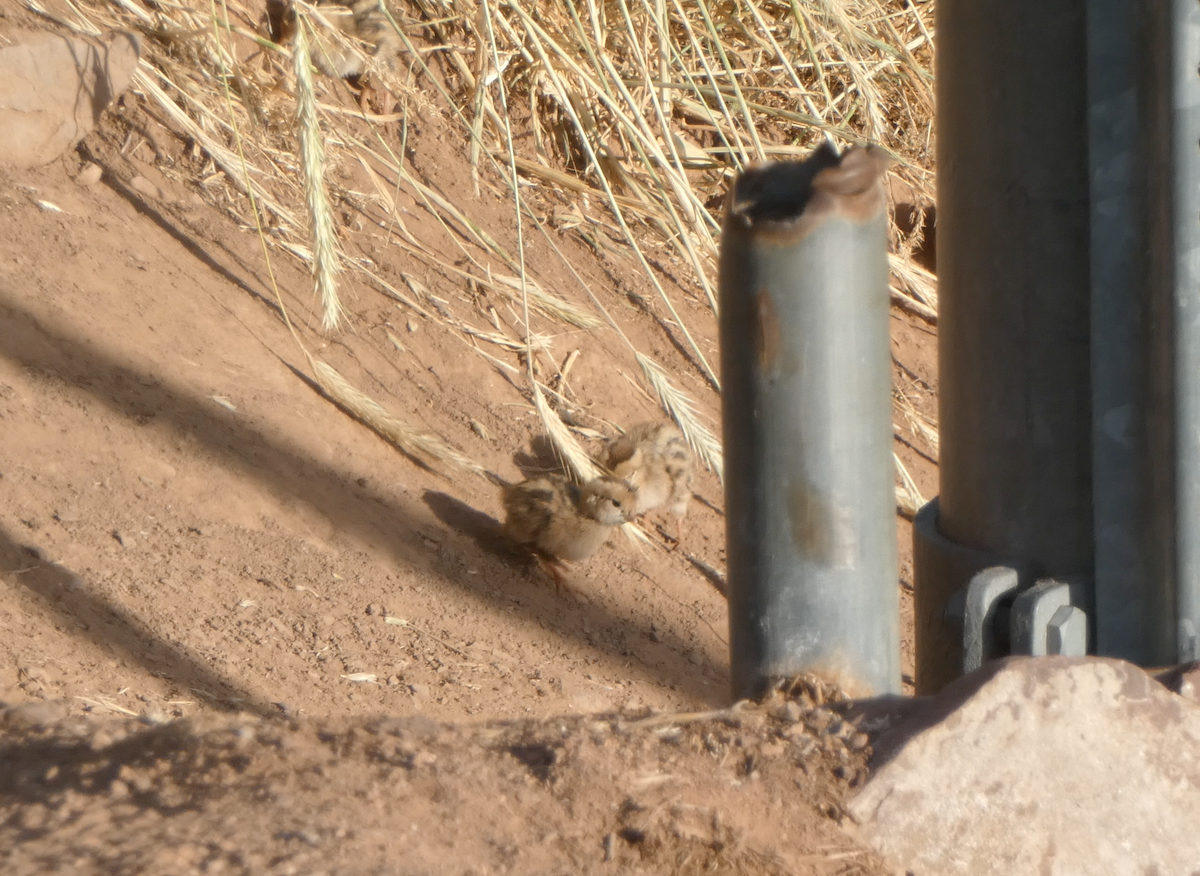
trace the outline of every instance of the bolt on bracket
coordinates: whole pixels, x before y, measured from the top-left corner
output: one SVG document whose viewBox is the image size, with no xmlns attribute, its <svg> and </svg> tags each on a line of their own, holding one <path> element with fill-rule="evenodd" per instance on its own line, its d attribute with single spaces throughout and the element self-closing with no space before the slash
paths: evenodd
<svg viewBox="0 0 1200 876">
<path fill-rule="evenodd" d="M 1086 656 L 1088 648 L 1088 616 L 1080 606 L 1086 597 L 1086 585 L 1083 581 L 1052 579 L 1039 579 L 1033 586 L 1019 593 L 1013 603 L 1010 624 L 1011 653 L 1038 656 L 1057 654 L 1069 656 Z"/>
<path fill-rule="evenodd" d="M 1021 589 L 1021 574 L 1018 569 L 1006 566 L 995 566 L 984 569 L 972 576 L 967 585 L 954 594 L 945 608 L 943 619 L 962 639 L 962 674 L 971 672 L 990 660 L 1011 654 L 1084 656 L 1088 653 L 1089 633 L 1088 615 L 1081 606 L 1086 598 L 1086 583 L 1079 580 L 1039 579 L 1032 586 Z"/>
</svg>

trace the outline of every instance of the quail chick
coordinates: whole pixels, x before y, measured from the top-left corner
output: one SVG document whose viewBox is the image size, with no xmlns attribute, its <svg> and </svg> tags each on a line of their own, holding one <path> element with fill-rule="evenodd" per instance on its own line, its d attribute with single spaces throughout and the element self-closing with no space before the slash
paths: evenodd
<svg viewBox="0 0 1200 876">
<path fill-rule="evenodd" d="M 679 539 L 683 536 L 683 522 L 692 493 L 693 473 L 692 453 L 680 430 L 670 422 L 649 421 L 637 424 L 611 443 L 607 450 L 605 463 L 615 477 L 625 480 L 636 492 L 634 515 L 667 505 L 677 519 Z"/>
<path fill-rule="evenodd" d="M 553 575 L 558 590 L 564 583 L 563 561 L 578 561 L 591 556 L 608 538 L 615 527 L 629 521 L 637 497 L 631 487 L 622 480 L 611 477 L 600 477 L 581 487 L 558 475 L 545 475 L 514 484 L 504 485 L 503 502 L 506 514 L 504 532 L 514 541 L 531 549 Z"/>
</svg>

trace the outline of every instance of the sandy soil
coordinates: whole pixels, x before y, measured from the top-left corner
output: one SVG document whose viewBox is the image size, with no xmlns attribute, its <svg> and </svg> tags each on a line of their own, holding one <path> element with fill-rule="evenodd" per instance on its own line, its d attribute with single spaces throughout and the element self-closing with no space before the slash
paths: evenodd
<svg viewBox="0 0 1200 876">
<path fill-rule="evenodd" d="M 513 557 L 498 535 L 499 494 L 485 479 L 438 474 L 399 454 L 312 389 L 309 366 L 281 319 L 256 234 L 231 219 L 223 191 L 197 185 L 203 161 L 129 95 L 76 152 L 38 171 L 0 173 L 0 706 L 48 709 L 14 713 L 0 738 L 0 856 L 6 872 L 520 873 L 611 872 L 873 872 L 874 865 L 837 832 L 838 801 L 858 775 L 821 727 L 786 735 L 795 715 L 715 718 L 636 723 L 651 714 L 714 710 L 728 705 L 724 596 L 685 554 L 723 568 L 721 490 L 711 472 L 699 476 L 684 550 L 669 550 L 672 525 L 662 517 L 648 548 L 618 538 L 572 571 L 576 595 L 557 595 L 543 572 Z M 514 382 L 444 325 L 350 281 L 351 328 L 314 352 L 392 410 L 443 435 L 486 466 L 512 479 L 550 463 L 534 414 Z M 589 248 L 566 229 L 555 238 L 641 346 L 665 363 L 715 427 L 718 404 L 619 247 Z M 579 349 L 569 383 L 580 414 L 597 431 L 657 415 L 605 333 L 566 333 L 554 326 L 557 362 Z M 463 142 L 432 111 L 408 132 L 413 169 L 513 250 L 509 205 L 495 186 L 471 196 Z M 895 312 L 896 382 L 931 411 L 936 383 L 931 327 Z M 341 231 L 390 278 L 414 269 L 437 295 L 459 302 L 473 294 L 413 266 L 347 206 Z M 275 256 L 271 265 L 290 314 L 314 324 L 311 282 L 300 264 Z M 715 323 L 696 290 L 673 283 L 670 290 L 715 365 Z M 530 241 L 528 262 L 547 288 L 573 288 L 543 241 Z M 926 496 L 935 493 L 936 471 L 924 448 L 895 445 Z M 905 653 L 911 674 L 910 534 L 900 520 Z M 408 196 L 406 219 L 416 231 L 445 235 L 445 259 L 456 258 L 454 241 Z M 99 183 L 76 181 L 85 160 L 104 168 Z M 546 215 L 571 202 L 544 193 Z"/>
<path fill-rule="evenodd" d="M 138 721 L 98 721 L 44 714 L 56 705 L 38 702 L 12 711 L 0 747 L 0 833 L 6 872 L 369 874 L 604 873 L 740 873 L 767 874 L 883 873 L 877 861 L 839 830 L 842 796 L 863 779 L 867 736 L 832 712 L 803 699 L 713 713 L 640 718 L 605 716 L 447 726 L 421 716 L 288 722 L 206 716 L 149 727 Z"/>
</svg>

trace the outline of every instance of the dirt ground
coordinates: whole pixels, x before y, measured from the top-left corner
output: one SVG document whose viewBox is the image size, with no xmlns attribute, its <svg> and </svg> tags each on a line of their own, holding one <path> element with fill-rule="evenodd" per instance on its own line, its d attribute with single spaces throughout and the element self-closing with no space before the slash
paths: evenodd
<svg viewBox="0 0 1200 876">
<path fill-rule="evenodd" d="M 647 548 L 618 538 L 572 571 L 575 594 L 558 595 L 542 571 L 515 558 L 498 535 L 499 494 L 484 478 L 438 474 L 401 455 L 314 390 L 308 364 L 282 321 L 257 236 L 198 183 L 187 146 L 129 94 L 77 151 L 40 170 L 0 173 L 0 706 L 14 707 L 0 737 L 0 860 L 6 873 L 301 873 L 876 872 L 875 864 L 838 831 L 839 801 L 861 777 L 857 731 L 799 705 L 672 719 L 728 706 L 726 609 L 720 589 L 686 555 L 723 569 L 721 486 L 709 471 L 699 476 L 683 550 L 671 550 L 666 517 Z M 394 411 L 443 435 L 477 461 L 511 479 L 549 463 L 536 416 L 511 379 L 443 324 L 349 281 L 350 328 L 313 352 Z M 555 238 L 641 346 L 667 364 L 716 429 L 718 399 L 687 360 L 628 259 L 561 230 Z M 574 401 L 598 431 L 658 415 L 604 332 L 565 334 L 558 327 L 556 357 L 580 350 L 569 379 Z M 408 133 L 412 168 L 513 249 L 509 207 L 497 187 L 470 194 L 464 142 L 432 112 Z M 933 327 L 894 311 L 896 382 L 932 412 L 936 384 Z M 412 269 L 379 228 L 346 215 L 341 230 L 389 276 Z M 275 256 L 270 265 L 292 317 L 315 324 L 311 282 L 301 264 Z M 717 362 L 715 320 L 695 289 L 671 286 L 705 353 Z M 906 681 L 911 674 L 911 549 L 908 523 L 899 522 Z M 927 451 L 898 441 L 896 448 L 926 497 L 936 493 L 936 469 Z M 530 241 L 527 260 L 546 288 L 571 288 L 545 243 Z M 435 223 L 410 196 L 407 220 L 415 229 Z M 78 175 L 88 160 L 104 169 L 96 183 Z M 436 295 L 467 295 L 427 275 Z M 547 216 L 570 202 L 545 193 Z"/>
<path fill-rule="evenodd" d="M 36 703 L 11 711 L 0 745 L 0 831 L 5 872 L 361 874 L 612 873 L 731 873 L 774 874 L 883 873 L 877 861 L 840 830 L 842 796 L 863 779 L 867 736 L 835 713 L 803 698 L 698 715 L 574 717 L 447 726 L 421 715 L 289 722 L 209 715 L 147 727 L 143 722 L 63 717 L 57 704 Z"/>
</svg>

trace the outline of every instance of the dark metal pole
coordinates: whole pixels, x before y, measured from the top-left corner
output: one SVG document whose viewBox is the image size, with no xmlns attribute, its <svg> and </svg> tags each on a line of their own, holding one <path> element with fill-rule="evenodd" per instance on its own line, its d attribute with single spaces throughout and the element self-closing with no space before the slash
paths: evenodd
<svg viewBox="0 0 1200 876">
<path fill-rule="evenodd" d="M 952 594 L 966 586 L 969 575 L 991 565 L 1021 566 L 1024 587 L 1043 576 L 1091 578 L 1093 557 L 1087 139 L 1084 0 L 1047 4 L 1034 0 L 982 3 L 972 0 L 939 0 L 937 6 L 940 499 L 919 517 L 915 535 L 918 693 L 932 692 L 959 674 L 962 647 L 943 619 Z"/>
<path fill-rule="evenodd" d="M 1194 0 L 1171 0 L 1171 29 L 1170 104 L 1173 154 L 1171 163 L 1173 287 L 1175 338 L 1175 471 L 1177 528 L 1176 611 L 1176 660 L 1200 659 L 1200 455 L 1200 5 Z"/>
<path fill-rule="evenodd" d="M 819 674 L 856 697 L 900 691 L 899 628 L 892 430 L 887 243 L 882 153 L 872 148 L 850 150 L 842 157 L 825 145 L 804 162 L 770 164 L 745 172 L 736 182 L 727 205 L 720 254 L 720 320 L 733 697 L 759 697 L 774 682 L 805 672 Z"/>
<path fill-rule="evenodd" d="M 1175 514 L 1173 385 L 1175 368 L 1171 279 L 1171 119 L 1168 111 L 1172 61 L 1169 6 L 1130 0 L 1087 0 L 1089 151 L 1091 198 L 1091 299 L 1095 564 L 1095 651 L 1146 665 L 1161 665 L 1175 660 Z"/>
</svg>

